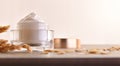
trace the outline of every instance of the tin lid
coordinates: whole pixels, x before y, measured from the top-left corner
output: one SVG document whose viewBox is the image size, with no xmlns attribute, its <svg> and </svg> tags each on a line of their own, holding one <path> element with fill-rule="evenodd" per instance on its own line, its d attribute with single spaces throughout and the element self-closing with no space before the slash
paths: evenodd
<svg viewBox="0 0 120 66">
<path fill-rule="evenodd" d="M 33 13 L 30 13 L 30 14 L 26 16 L 18 22 L 18 28 L 21 29 L 48 29 L 48 25 L 44 22 L 45 21 L 39 18 L 38 17 L 35 13 L 31 12 Z"/>
</svg>

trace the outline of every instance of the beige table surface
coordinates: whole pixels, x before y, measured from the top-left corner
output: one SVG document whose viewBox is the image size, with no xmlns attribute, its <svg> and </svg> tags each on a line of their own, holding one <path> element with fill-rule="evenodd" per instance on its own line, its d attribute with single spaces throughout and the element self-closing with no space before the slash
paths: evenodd
<svg viewBox="0 0 120 66">
<path fill-rule="evenodd" d="M 0 65 L 3 66 L 106 66 L 104 65 L 109 66 L 120 66 L 120 51 L 116 51 L 118 52 L 113 52 L 109 54 L 105 55 L 95 54 L 91 54 L 75 53 L 68 53 L 61 55 L 54 54 L 50 54 L 44 55 L 46 54 L 42 54 L 39 52 L 34 52 L 30 54 L 31 53 L 21 52 L 16 52 L 4 53 L 0 53 Z M 84 45 L 81 47 L 89 49 L 92 48 L 105 48 L 109 47 L 108 48 L 112 46 L 118 46 L 116 45 Z"/>
<path fill-rule="evenodd" d="M 77 53 L 76 52 L 72 53 L 67 53 L 62 55 L 54 54 L 56 53 L 45 54 L 41 54 L 41 52 L 35 52 L 31 53 L 23 52 L 14 52 L 4 53 L 0 53 L 0 58 L 120 58 L 120 51 L 116 51 L 114 52 L 113 52 L 109 54 L 104 55 L 96 54 L 91 54 Z M 106 48 L 114 46 L 118 46 L 116 45 L 82 45 L 83 48 L 88 48 L 86 49 L 95 48 Z"/>
</svg>

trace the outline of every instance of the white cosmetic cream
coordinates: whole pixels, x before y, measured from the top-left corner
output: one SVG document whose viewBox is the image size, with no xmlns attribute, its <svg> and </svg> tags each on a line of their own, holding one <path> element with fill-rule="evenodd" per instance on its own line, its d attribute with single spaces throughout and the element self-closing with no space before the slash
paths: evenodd
<svg viewBox="0 0 120 66">
<path fill-rule="evenodd" d="M 34 13 L 30 13 L 30 14 L 26 16 L 26 17 L 19 21 L 18 25 L 19 33 L 19 41 L 29 44 L 34 45 L 40 45 L 41 42 L 44 43 L 48 40 L 48 30 L 47 32 L 48 28 L 48 25 L 43 22 L 43 20 L 40 20 L 36 19 L 36 14 Z"/>
</svg>

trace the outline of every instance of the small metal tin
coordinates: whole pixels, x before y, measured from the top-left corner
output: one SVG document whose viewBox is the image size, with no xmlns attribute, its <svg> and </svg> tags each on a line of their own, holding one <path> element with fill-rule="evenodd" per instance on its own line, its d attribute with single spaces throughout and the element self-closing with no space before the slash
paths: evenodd
<svg viewBox="0 0 120 66">
<path fill-rule="evenodd" d="M 54 48 L 57 49 L 80 49 L 81 45 L 80 47 L 80 39 L 68 38 L 54 38 Z"/>
</svg>

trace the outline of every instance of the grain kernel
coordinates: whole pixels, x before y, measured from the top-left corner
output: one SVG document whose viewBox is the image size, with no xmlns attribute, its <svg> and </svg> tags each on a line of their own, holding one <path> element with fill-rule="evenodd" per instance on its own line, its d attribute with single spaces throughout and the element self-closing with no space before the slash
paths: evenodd
<svg viewBox="0 0 120 66">
<path fill-rule="evenodd" d="M 92 54 L 96 54 L 100 51 L 97 49 L 91 49 L 87 51 L 89 52 L 87 53 Z"/>
<path fill-rule="evenodd" d="M 73 53 L 75 51 L 73 50 L 64 50 L 64 52 L 69 53 Z"/>
<path fill-rule="evenodd" d="M 57 52 L 57 54 L 61 55 L 66 53 L 62 51 L 61 52 Z"/>
<path fill-rule="evenodd" d="M 100 51 L 100 54 L 109 54 L 111 52 L 107 51 Z"/>
</svg>

